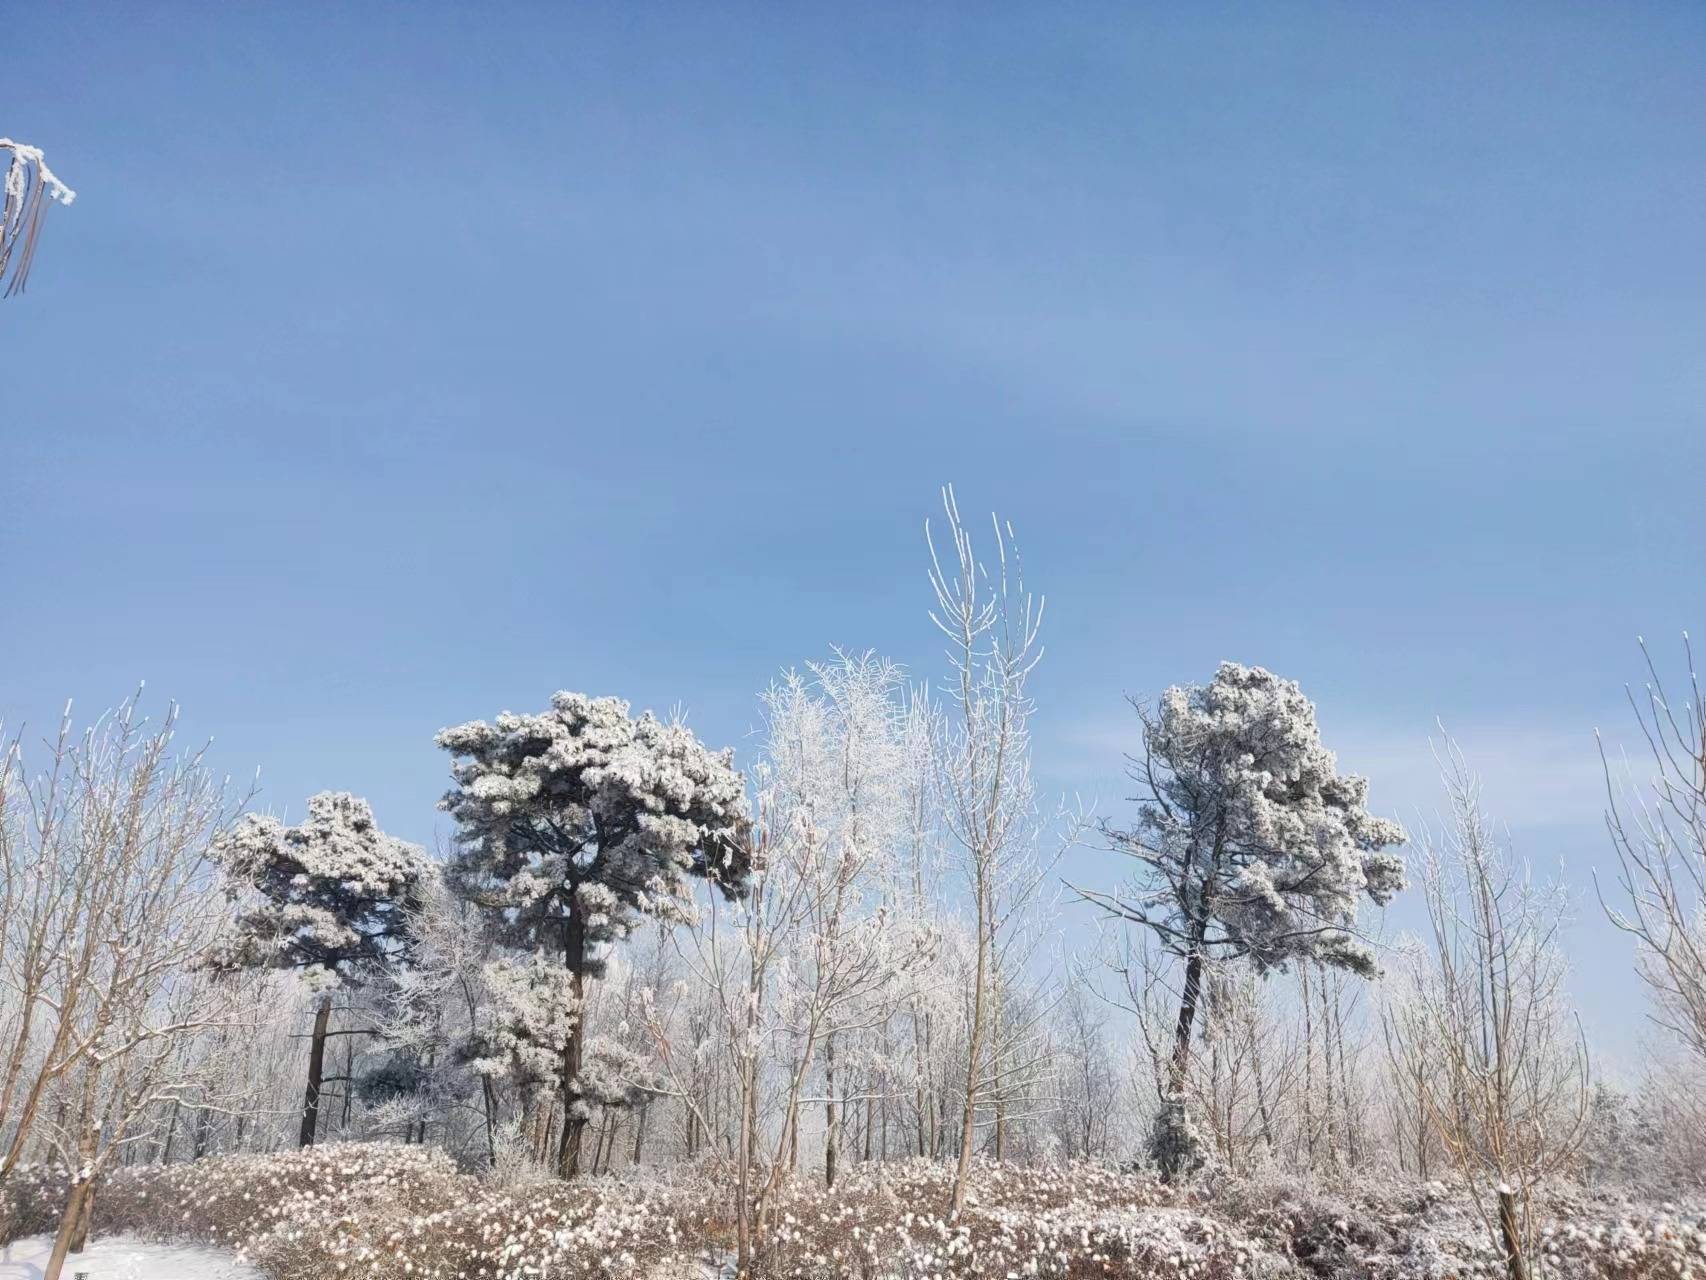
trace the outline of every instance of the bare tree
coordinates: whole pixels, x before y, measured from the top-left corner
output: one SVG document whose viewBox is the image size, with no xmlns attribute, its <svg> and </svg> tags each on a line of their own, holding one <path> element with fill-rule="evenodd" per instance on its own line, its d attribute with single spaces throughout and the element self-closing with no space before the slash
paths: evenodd
<svg viewBox="0 0 1706 1280">
<path fill-rule="evenodd" d="M 217 943 L 207 911 L 218 880 L 205 860 L 208 844 L 242 807 L 203 767 L 201 754 L 171 756 L 176 707 L 153 729 L 140 717 L 134 697 L 78 735 L 67 707 L 43 768 L 30 774 L 16 738 L 0 760 L 0 973 L 3 984 L 4 1065 L 0 1070 L 0 1129 L 7 1133 L 0 1178 L 7 1177 L 30 1148 L 46 1097 L 74 1078 L 103 1075 L 111 1062 L 197 1025 L 196 1019 L 159 1018 L 156 1000 L 175 982 L 178 963 Z"/>
<path fill-rule="evenodd" d="M 1387 1008 L 1386 1035 L 1400 1087 L 1413 1090 L 1441 1144 L 1469 1184 L 1478 1211 L 1500 1249 L 1511 1280 L 1527 1280 L 1544 1263 L 1535 1243 L 1534 1200 L 1537 1187 L 1573 1159 L 1585 1128 L 1590 1098 L 1587 1052 L 1567 1004 L 1566 965 L 1559 937 L 1567 905 L 1560 888 L 1539 886 L 1500 849 L 1481 803 L 1480 786 L 1453 742 L 1445 741 L 1441 764 L 1451 808 L 1445 832 L 1421 836 L 1421 878 L 1431 932 L 1431 948 L 1413 948 L 1403 974 L 1405 997 Z"/>
<path fill-rule="evenodd" d="M 13 1127 L 10 1161 L 37 1135 L 55 1153 L 70 1175 L 70 1190 L 45 1275 L 56 1280 L 68 1253 L 81 1244 L 98 1179 L 112 1161 L 143 1137 L 164 1101 L 190 1099 L 186 1064 L 208 1058 L 184 1052 L 187 1041 L 253 1016 L 241 988 L 201 973 L 227 922 L 224 894 L 208 849 L 238 809 L 198 753 L 172 755 L 176 708 L 150 728 L 131 699 L 80 736 L 73 736 L 68 713 L 44 771 L 24 778 L 16 753 L 9 762 L 5 816 L 7 929 L 22 946 L 8 975 L 22 980 L 8 1021 L 13 1031 L 6 1091 Z M 52 1096 L 54 1119 L 42 1122 L 42 1102 Z M 40 952 L 62 947 L 45 965 Z"/>
<path fill-rule="evenodd" d="M 1626 786 L 1621 797 L 1611 764 L 1600 747 L 1608 785 L 1607 825 L 1619 860 L 1620 905 L 1603 904 L 1613 923 L 1636 939 L 1638 972 L 1655 996 L 1655 1019 L 1699 1057 L 1706 1060 L 1706 732 L 1706 711 L 1687 633 L 1683 644 L 1689 672 L 1681 705 L 1672 701 L 1645 646 L 1640 643 L 1650 679 L 1640 696 L 1630 689 L 1628 697 L 1650 754 L 1650 775 L 1643 786 Z"/>
<path fill-rule="evenodd" d="M 734 1160 L 737 1263 L 741 1274 L 748 1274 L 767 1197 L 755 1191 L 764 1171 L 760 1161 L 762 1072 L 768 1046 L 786 1030 L 774 1000 L 774 972 L 783 962 L 788 938 L 808 918 L 810 883 L 790 875 L 773 855 L 774 810 L 761 784 L 741 893 L 730 903 L 710 894 L 700 925 L 685 938 L 675 935 L 684 963 L 706 998 L 704 1032 L 682 1045 L 671 1032 L 677 1007 L 687 996 L 682 983 L 669 994 L 647 989 L 641 993 L 642 1011 L 669 1094 L 681 1100 L 688 1112 L 688 1146 L 691 1151 L 696 1131 L 709 1141 L 718 1130 L 712 1110 L 713 1091 L 702 1088 L 703 1051 L 716 1039 L 727 1045 L 733 1064 L 733 1094 L 737 1132 L 730 1146 Z M 767 1189 L 779 1178 L 788 1134 L 785 1123 L 768 1167 Z"/>
<path fill-rule="evenodd" d="M 803 1106 L 816 1101 L 824 1106 L 825 1181 L 835 1182 L 847 1104 L 865 1100 L 848 1089 L 848 1073 L 867 1064 L 853 1050 L 864 1034 L 882 1023 L 903 995 L 908 977 L 932 952 L 933 938 L 887 901 L 897 854 L 906 842 L 910 769 L 920 760 L 908 747 L 908 712 L 898 667 L 869 655 L 845 655 L 783 676 L 764 696 L 766 739 L 757 771 L 759 820 L 752 885 L 734 910 L 712 901 L 705 929 L 694 936 L 685 960 L 717 1002 L 722 1032 L 738 1065 L 737 1249 L 743 1268 L 751 1259 L 753 1233 L 795 1162 Z M 669 1040 L 654 998 L 649 1020 L 672 1094 L 691 1099 L 690 1070 Z M 773 1061 L 782 1075 L 774 1095 L 780 1118 L 768 1159 L 762 1155 L 761 1073 Z M 815 1099 L 806 1090 L 815 1070 L 825 1087 Z"/>
<path fill-rule="evenodd" d="M 1059 1119 L 1067 1151 L 1088 1161 L 1108 1155 L 1108 1138 L 1119 1083 L 1107 1036 L 1105 1012 L 1083 981 L 1070 981 L 1055 1011 L 1061 1105 Z"/>
<path fill-rule="evenodd" d="M 1031 773 L 1029 723 L 1033 705 L 1027 683 L 1043 652 L 1038 638 L 1045 604 L 1026 590 L 1011 528 L 992 516 L 995 553 L 992 567 L 979 560 L 950 486 L 942 491 L 952 555 L 945 562 L 926 523 L 935 605 L 929 616 L 946 637 L 953 676 L 948 688 L 954 706 L 943 716 L 937 744 L 937 775 L 943 820 L 962 858 L 974 907 L 974 958 L 957 1166 L 950 1196 L 950 1212 L 957 1215 L 965 1203 L 979 1109 L 997 1069 L 988 1060 L 992 1006 L 1000 932 L 1041 884 L 1042 873 L 1030 858 L 1038 836 L 1036 793 Z"/>
</svg>

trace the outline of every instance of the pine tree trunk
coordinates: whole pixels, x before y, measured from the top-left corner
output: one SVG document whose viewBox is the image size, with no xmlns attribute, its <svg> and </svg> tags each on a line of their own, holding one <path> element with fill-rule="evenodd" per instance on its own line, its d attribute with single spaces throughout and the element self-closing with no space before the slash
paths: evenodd
<svg viewBox="0 0 1706 1280">
<path fill-rule="evenodd" d="M 568 920 L 565 944 L 565 965 L 571 972 L 571 989 L 576 1005 L 576 1015 L 563 1052 L 561 1087 L 563 1126 L 557 1158 L 557 1175 L 566 1180 L 573 1180 L 579 1173 L 582 1140 L 587 1121 L 579 1098 L 579 1079 L 582 1068 L 586 1018 L 584 970 L 586 966 L 585 927 L 577 913 Z"/>
<path fill-rule="evenodd" d="M 1200 951 L 1193 951 L 1187 961 L 1180 1008 L 1175 1029 L 1175 1039 L 1169 1067 L 1168 1083 L 1170 1096 L 1182 1097 L 1186 1088 L 1192 1033 L 1200 997 L 1203 968 L 1203 959 Z"/>
<path fill-rule="evenodd" d="M 326 1041 L 332 1006 L 332 996 L 328 994 L 323 996 L 316 1010 L 311 1042 L 308 1073 L 299 1138 L 299 1148 L 305 1148 L 314 1144 L 317 1134 Z"/>
<path fill-rule="evenodd" d="M 1162 1181 L 1172 1181 L 1197 1159 L 1189 1123 L 1187 1091 L 1193 1028 L 1201 997 L 1206 960 L 1209 953 L 1208 932 L 1225 841 L 1225 818 L 1218 822 L 1202 881 L 1192 892 L 1188 884 L 1179 886 L 1180 903 L 1186 910 L 1190 921 L 1183 954 L 1186 961 L 1183 988 L 1161 1112 L 1154 1150 Z"/>
<path fill-rule="evenodd" d="M 1204 962 L 1202 946 L 1203 927 L 1199 924 L 1195 930 L 1187 960 L 1180 1007 L 1175 1029 L 1175 1037 L 1167 1074 L 1167 1084 L 1152 1149 L 1162 1182 L 1173 1182 L 1195 1164 L 1197 1154 L 1191 1149 L 1188 1109 L 1187 1088 L 1193 1027 L 1201 995 Z"/>
<path fill-rule="evenodd" d="M 564 1049 L 561 1088 L 562 1110 L 562 1127 L 557 1160 L 558 1176 L 571 1181 L 579 1175 L 582 1140 L 587 1122 L 579 1107 L 578 1080 L 582 1064 L 584 1018 L 578 1016 Z M 583 985 L 581 977 L 577 972 L 572 980 L 577 999 L 581 996 Z"/>
</svg>

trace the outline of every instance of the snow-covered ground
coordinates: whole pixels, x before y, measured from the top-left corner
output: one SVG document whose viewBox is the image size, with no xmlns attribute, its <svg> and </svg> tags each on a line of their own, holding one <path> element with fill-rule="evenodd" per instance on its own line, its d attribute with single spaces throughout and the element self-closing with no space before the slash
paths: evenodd
<svg viewBox="0 0 1706 1280">
<path fill-rule="evenodd" d="M 82 1254 L 68 1258 L 63 1274 L 66 1280 L 85 1272 L 89 1280 L 261 1280 L 261 1272 L 236 1260 L 228 1251 L 205 1247 L 156 1244 L 121 1235 L 92 1240 Z M 51 1236 L 32 1236 L 0 1248 L 0 1280 L 40 1280 L 52 1246 Z"/>
</svg>

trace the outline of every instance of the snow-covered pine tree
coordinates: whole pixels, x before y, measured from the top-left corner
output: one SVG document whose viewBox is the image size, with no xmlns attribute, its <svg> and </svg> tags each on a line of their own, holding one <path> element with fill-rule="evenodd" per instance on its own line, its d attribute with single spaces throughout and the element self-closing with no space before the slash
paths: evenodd
<svg viewBox="0 0 1706 1280">
<path fill-rule="evenodd" d="M 297 969 L 324 992 L 316 1007 L 299 1145 L 310 1146 L 316 1137 L 325 1048 L 334 988 L 359 988 L 383 974 L 410 946 L 410 918 L 424 904 L 436 868 L 421 848 L 380 831 L 367 801 L 345 792 L 323 792 L 309 798 L 307 818 L 298 826 L 285 826 L 274 816 L 248 815 L 214 846 L 214 857 L 234 881 L 251 889 L 254 896 L 239 916 L 233 936 L 216 958 L 216 967 Z"/>
<path fill-rule="evenodd" d="M 508 1000 L 530 998 L 539 1005 L 536 1018 L 515 1009 L 508 1023 L 536 1048 L 548 1048 L 556 1057 L 555 1079 L 565 1112 L 556 1156 L 560 1176 L 573 1177 L 579 1172 L 581 1138 L 594 1104 L 609 1104 L 617 1095 L 588 1059 L 583 1011 L 588 980 L 601 976 L 609 950 L 647 918 L 680 922 L 694 918 L 689 878 L 707 878 L 733 897 L 745 882 L 750 857 L 745 786 L 729 752 L 708 750 L 682 723 L 661 721 L 648 712 L 633 718 L 625 701 L 559 691 L 547 711 L 532 715 L 502 714 L 493 725 L 478 721 L 440 731 L 437 744 L 454 756 L 453 785 L 440 804 L 459 824 L 458 848 L 447 869 L 450 886 L 487 912 L 500 941 L 530 955 L 525 981 L 505 985 Z"/>
<path fill-rule="evenodd" d="M 1207 686 L 1170 687 L 1153 708 L 1133 701 L 1141 720 L 1143 749 L 1130 772 L 1141 788 L 1138 822 L 1127 830 L 1106 829 L 1113 848 L 1135 859 L 1139 869 L 1124 893 L 1077 892 L 1111 914 L 1152 931 L 1162 949 L 1184 964 L 1180 1004 L 1153 1153 L 1164 1177 L 1177 1177 L 1200 1159 L 1183 1099 L 1194 1026 L 1208 964 L 1245 958 L 1262 971 L 1302 959 L 1371 977 L 1377 971 L 1372 951 L 1355 931 L 1361 899 L 1384 905 L 1404 886 L 1403 860 L 1386 850 L 1407 838 L 1400 825 L 1367 812 L 1367 779 L 1337 773 L 1335 755 L 1322 744 L 1314 707 L 1297 684 L 1260 668 L 1226 662 Z"/>
</svg>

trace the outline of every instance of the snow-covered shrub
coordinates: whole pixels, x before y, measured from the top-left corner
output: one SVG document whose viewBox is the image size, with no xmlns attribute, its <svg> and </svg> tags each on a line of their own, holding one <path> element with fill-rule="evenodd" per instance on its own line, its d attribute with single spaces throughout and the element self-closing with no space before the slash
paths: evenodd
<svg viewBox="0 0 1706 1280">
<path fill-rule="evenodd" d="M 683 1251 L 683 1240 L 703 1238 L 709 1219 L 702 1209 L 705 1196 L 689 1197 L 675 1189 L 610 1181 L 572 1185 L 553 1183 L 511 1189 L 459 1171 L 444 1153 L 423 1146 L 330 1144 L 279 1155 L 226 1157 L 114 1174 L 97 1198 L 96 1230 L 227 1246 L 277 1280 L 320 1280 L 344 1274 L 370 1280 L 522 1280 L 632 1277 Z"/>
<path fill-rule="evenodd" d="M 1084 1164 L 1032 1167 L 975 1162 L 964 1210 L 951 1221 L 945 1212 L 953 1169 L 913 1159 L 904 1163 L 859 1165 L 831 1193 L 820 1187 L 796 1190 L 778 1206 L 760 1252 L 759 1276 L 819 1280 L 843 1277 L 896 1280 L 954 1277 L 1175 1277 L 1269 1277 L 1287 1274 L 1287 1264 L 1235 1227 L 1200 1212 L 1154 1180 Z"/>
<path fill-rule="evenodd" d="M 953 1166 L 914 1160 L 854 1164 L 831 1190 L 814 1180 L 787 1185 L 768 1207 L 751 1280 L 1060 1280 L 1496 1280 L 1505 1272 L 1491 1235 L 1463 1186 L 1370 1175 L 1329 1190 L 1280 1171 L 1192 1190 L 1090 1164 L 1032 1166 L 975 1161 L 964 1211 L 948 1217 Z M 618 1277 L 689 1280 L 714 1274 L 731 1256 L 727 1171 L 707 1162 L 635 1179 L 514 1182 L 459 1172 L 447 1156 L 431 1147 L 376 1144 L 323 1146 L 277 1155 L 246 1155 L 116 1171 L 101 1182 L 95 1230 L 231 1248 L 276 1280 L 614 1280 Z M 1706 1275 L 1706 1212 L 1700 1205 L 1642 1202 L 1597 1189 L 1559 1191 L 1537 1206 L 1541 1259 L 1535 1276 L 1573 1280 L 1640 1280 Z M 0 1240 L 51 1229 L 64 1196 L 63 1175 L 44 1166 L 21 1166 L 0 1188 Z"/>
<path fill-rule="evenodd" d="M 66 1179 L 63 1172 L 48 1165 L 25 1163 L 17 1166 L 0 1184 L 0 1246 L 25 1236 L 57 1230 L 66 1192 Z"/>
</svg>

